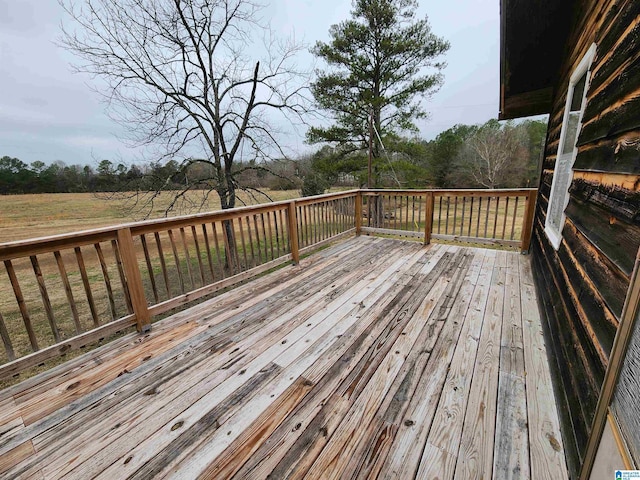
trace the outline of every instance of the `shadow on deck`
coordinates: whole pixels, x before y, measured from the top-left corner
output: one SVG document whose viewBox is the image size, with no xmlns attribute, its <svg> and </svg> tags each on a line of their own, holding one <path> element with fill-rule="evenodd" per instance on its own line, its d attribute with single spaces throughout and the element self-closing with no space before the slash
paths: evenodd
<svg viewBox="0 0 640 480">
<path fill-rule="evenodd" d="M 357 237 L 303 259 L 299 266 L 284 268 L 155 324 L 152 333 L 129 335 L 0 393 L 0 477 L 89 478 L 309 478 L 566 478 L 566 468 L 529 259 L 516 253 L 456 246 L 420 244 L 380 238 Z"/>
</svg>

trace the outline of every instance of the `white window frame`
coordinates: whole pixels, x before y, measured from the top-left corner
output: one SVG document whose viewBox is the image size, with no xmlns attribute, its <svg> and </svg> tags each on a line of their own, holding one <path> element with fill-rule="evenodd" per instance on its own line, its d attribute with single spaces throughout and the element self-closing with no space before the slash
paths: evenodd
<svg viewBox="0 0 640 480">
<path fill-rule="evenodd" d="M 574 143 L 571 160 L 567 165 L 569 172 L 570 178 L 567 190 L 563 192 L 555 192 L 556 180 L 562 175 L 556 175 L 557 171 L 554 171 L 545 224 L 545 232 L 554 249 L 558 250 L 562 240 L 562 233 L 566 219 L 565 210 L 569 201 L 569 190 L 573 177 L 573 166 L 575 162 L 578 151 Z M 596 53 L 596 44 L 593 43 L 574 71 L 570 78 L 562 126 L 558 149 L 556 157 L 556 168 L 558 168 L 559 162 L 558 160 L 564 149 L 565 140 L 575 85 L 578 83 L 582 76 L 586 74 L 585 85 L 581 102 L 581 109 L 579 114 L 578 125 L 575 137 L 575 143 L 578 141 L 582 125 L 582 120 L 586 105 L 586 98 L 590 80 L 591 73 L 590 68 Z M 562 202 L 562 209 L 559 231 L 552 226 L 549 214 L 552 210 L 552 206 L 556 202 Z M 557 193 L 563 196 L 554 195 Z"/>
</svg>

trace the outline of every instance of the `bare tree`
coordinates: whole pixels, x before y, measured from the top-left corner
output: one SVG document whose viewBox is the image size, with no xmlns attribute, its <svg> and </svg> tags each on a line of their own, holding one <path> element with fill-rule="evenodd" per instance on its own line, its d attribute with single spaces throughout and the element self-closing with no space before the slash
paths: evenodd
<svg viewBox="0 0 640 480">
<path fill-rule="evenodd" d="M 467 141 L 458 156 L 454 170 L 452 183 L 456 185 L 473 185 L 487 188 L 510 187 L 520 186 L 528 172 L 529 153 L 526 148 L 526 132 L 521 128 L 510 124 L 500 125 L 497 120 L 490 120 L 476 131 Z"/>
<path fill-rule="evenodd" d="M 303 48 L 292 40 L 279 41 L 259 20 L 261 6 L 248 0 L 84 0 L 77 4 L 69 0 L 58 0 L 74 22 L 62 29 L 61 44 L 81 59 L 75 68 L 104 80 L 104 88 L 96 87 L 108 102 L 110 114 L 127 128 L 128 138 L 134 145 L 150 147 L 156 159 L 181 159 L 180 168 L 185 177 L 194 164 L 207 164 L 210 175 L 199 175 L 196 181 L 185 181 L 167 210 L 176 209 L 190 190 L 200 190 L 203 205 L 211 192 L 217 192 L 223 209 L 236 206 L 237 175 L 247 168 L 259 168 L 259 159 L 285 155 L 277 137 L 281 133 L 272 123 L 301 121 L 306 109 L 305 86 L 295 62 L 296 54 Z M 154 201 L 163 189 L 160 181 L 156 190 L 134 192 L 136 205 L 143 204 L 150 212 Z M 245 160 L 243 168 L 233 168 L 239 159 Z"/>
</svg>

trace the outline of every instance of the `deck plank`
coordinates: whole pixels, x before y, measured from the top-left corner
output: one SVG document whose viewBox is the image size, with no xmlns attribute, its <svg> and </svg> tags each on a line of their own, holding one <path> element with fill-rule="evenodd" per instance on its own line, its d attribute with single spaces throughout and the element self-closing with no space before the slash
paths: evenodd
<svg viewBox="0 0 640 480">
<path fill-rule="evenodd" d="M 0 478 L 240 478 L 245 479 L 286 478 L 360 479 L 373 478 L 566 478 L 561 439 L 528 259 L 517 254 L 449 245 L 429 245 L 369 236 L 346 240 L 302 260 L 298 266 L 280 269 L 157 323 L 148 335 L 132 334 L 0 392 Z"/>
<path fill-rule="evenodd" d="M 498 252 L 494 266 L 478 349 L 464 422 L 459 454 L 454 474 L 459 478 L 472 479 L 490 479 L 493 470 L 494 432 L 496 421 L 501 337 L 504 312 L 507 252 Z"/>
<path fill-rule="evenodd" d="M 568 478 L 567 468 L 565 463 L 564 452 L 555 402 L 549 367 L 547 360 L 540 315 L 536 302 L 535 290 L 531 280 L 531 266 L 528 258 L 521 258 L 520 263 L 520 273 L 526 280 L 522 282 L 522 303 L 525 367 L 527 374 L 527 383 L 526 390 L 529 433 L 531 478 L 545 480 Z"/>
<path fill-rule="evenodd" d="M 466 409 L 468 404 L 473 368 L 475 362 L 485 315 L 485 310 L 490 298 L 492 273 L 496 257 L 496 251 L 487 251 L 476 286 L 469 311 L 465 318 L 462 332 L 458 341 L 443 390 L 437 407 L 417 473 L 416 478 L 423 479 L 439 478 L 443 479 L 454 478 L 454 472 L 463 429 Z"/>
</svg>

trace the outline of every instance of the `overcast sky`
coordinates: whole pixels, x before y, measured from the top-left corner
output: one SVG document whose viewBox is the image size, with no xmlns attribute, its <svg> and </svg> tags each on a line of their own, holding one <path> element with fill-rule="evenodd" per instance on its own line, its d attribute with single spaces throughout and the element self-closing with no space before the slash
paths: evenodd
<svg viewBox="0 0 640 480">
<path fill-rule="evenodd" d="M 95 84 L 91 78 L 71 72 L 72 55 L 55 45 L 64 16 L 56 0 L 0 0 L 0 156 L 9 155 L 29 163 L 39 160 L 49 163 L 60 159 L 69 164 L 93 164 L 104 158 L 132 163 L 137 155 L 118 139 L 119 126 L 109 119 L 98 96 L 90 87 Z M 426 104 L 431 118 L 419 122 L 422 137 L 429 139 L 457 123 L 478 123 L 497 117 L 499 93 L 499 0 L 421 0 L 419 13 L 428 15 L 433 32 L 450 40 L 451 48 L 447 54 L 444 87 Z M 347 18 L 351 9 L 351 0 L 272 0 L 266 12 L 272 18 L 271 25 L 275 30 L 287 35 L 293 32 L 297 38 L 311 44 L 317 40 L 328 40 L 328 27 Z M 289 148 L 294 152 L 304 153 L 312 148 L 304 143 L 304 137 L 291 138 Z"/>
</svg>

